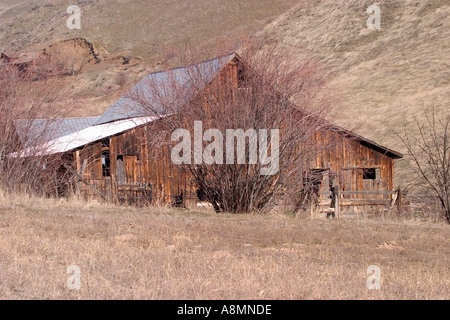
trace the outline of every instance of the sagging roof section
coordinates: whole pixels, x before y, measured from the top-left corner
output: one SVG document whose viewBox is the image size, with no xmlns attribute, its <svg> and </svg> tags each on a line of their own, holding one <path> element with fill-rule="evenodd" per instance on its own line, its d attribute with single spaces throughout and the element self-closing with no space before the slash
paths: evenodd
<svg viewBox="0 0 450 320">
<path fill-rule="evenodd" d="M 337 125 L 336 124 L 328 123 L 330 128 L 336 132 L 348 137 L 353 140 L 357 141 L 363 145 L 385 155 L 389 157 L 394 159 L 398 159 L 403 158 L 403 154 L 388 148 L 377 143 L 353 132 Z"/>
</svg>

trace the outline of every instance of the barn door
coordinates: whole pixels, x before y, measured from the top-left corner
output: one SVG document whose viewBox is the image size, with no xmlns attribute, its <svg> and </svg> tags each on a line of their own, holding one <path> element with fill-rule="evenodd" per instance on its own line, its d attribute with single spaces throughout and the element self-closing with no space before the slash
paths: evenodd
<svg viewBox="0 0 450 320">
<path fill-rule="evenodd" d="M 332 203 L 332 196 L 331 190 L 337 182 L 336 180 L 337 178 L 335 173 L 329 169 L 323 169 L 317 172 L 318 176 L 317 179 L 320 179 L 319 194 L 319 205 L 326 208 L 330 208 Z"/>
<path fill-rule="evenodd" d="M 117 182 L 120 186 L 121 185 L 125 184 L 125 167 L 124 163 L 123 156 L 118 156 L 117 159 L 116 166 L 116 170 Z"/>
<path fill-rule="evenodd" d="M 117 157 L 116 166 L 117 183 L 120 185 L 129 184 L 136 184 L 140 182 L 142 175 L 140 171 L 141 167 L 139 165 L 139 160 L 137 155 L 129 156 L 121 155 Z"/>
</svg>

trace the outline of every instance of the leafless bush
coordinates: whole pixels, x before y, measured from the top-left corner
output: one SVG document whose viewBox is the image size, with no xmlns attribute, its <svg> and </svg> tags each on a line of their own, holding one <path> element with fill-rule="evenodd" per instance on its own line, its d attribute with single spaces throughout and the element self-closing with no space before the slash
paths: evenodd
<svg viewBox="0 0 450 320">
<path fill-rule="evenodd" d="M 425 122 L 422 123 L 416 120 L 414 130 L 404 125 L 402 132 L 396 133 L 405 146 L 412 161 L 415 170 L 418 174 L 419 178 L 416 185 L 431 191 L 439 200 L 443 216 L 444 216 L 450 224 L 450 115 L 448 111 L 440 114 L 433 107 L 427 112 Z"/>
<path fill-rule="evenodd" d="M 193 162 L 183 164 L 191 173 L 199 189 L 199 197 L 212 203 L 217 211 L 234 212 L 266 211 L 278 201 L 292 198 L 293 193 L 303 189 L 303 176 L 309 169 L 309 159 L 325 146 L 316 143 L 315 134 L 324 129 L 328 125 L 320 119 L 329 111 L 331 104 L 326 95 L 324 77 L 312 60 L 302 61 L 297 60 L 276 45 L 268 46 L 262 51 L 256 43 L 248 43 L 236 62 L 237 76 L 230 70 L 223 69 L 220 77 L 211 78 L 217 66 L 213 63 L 193 64 L 196 51 L 189 51 L 179 60 L 190 66 L 182 70 L 176 69 L 168 72 L 166 77 L 156 74 L 146 78 L 145 90 L 135 89 L 129 96 L 153 114 L 168 115 L 165 119 L 169 141 L 171 133 L 179 128 L 189 130 L 192 144 L 196 146 L 194 121 L 201 121 L 204 130 L 215 129 L 222 133 L 225 140 L 227 129 L 247 131 L 252 130 L 258 134 L 264 129 L 270 132 L 270 136 L 263 137 L 259 134 L 259 145 L 248 136 L 244 137 L 243 144 L 239 145 L 239 138 L 220 142 L 216 135 L 207 142 L 203 141 L 201 151 L 204 155 L 207 147 L 214 161 L 199 163 L 194 160 L 200 155 L 195 147 L 189 150 L 188 158 Z M 270 174 L 261 174 L 269 165 L 261 160 L 262 142 L 266 142 L 271 156 L 278 153 L 279 162 L 277 171 Z M 272 129 L 279 130 L 279 147 L 276 146 Z M 231 162 L 227 161 L 230 149 L 235 156 Z M 239 153 L 242 149 L 244 161 L 238 161 Z M 260 156 L 259 161 L 251 158 L 256 154 Z"/>
<path fill-rule="evenodd" d="M 11 192 L 24 192 L 42 195 L 56 194 L 61 191 L 58 182 L 62 173 L 60 167 L 63 160 L 60 156 L 34 156 L 42 152 L 41 145 L 51 138 L 55 116 L 61 114 L 63 110 L 53 111 L 55 99 L 50 97 L 51 90 L 45 81 L 36 81 L 37 73 L 32 70 L 19 70 L 16 66 L 2 65 L 0 72 L 0 187 Z M 42 119 L 36 123 L 35 119 Z M 26 154 L 21 151 L 27 150 Z"/>
<path fill-rule="evenodd" d="M 120 86 L 120 87 L 124 87 L 126 84 L 128 80 L 128 77 L 126 73 L 124 72 L 120 72 L 115 78 L 115 80 L 116 84 Z"/>
</svg>

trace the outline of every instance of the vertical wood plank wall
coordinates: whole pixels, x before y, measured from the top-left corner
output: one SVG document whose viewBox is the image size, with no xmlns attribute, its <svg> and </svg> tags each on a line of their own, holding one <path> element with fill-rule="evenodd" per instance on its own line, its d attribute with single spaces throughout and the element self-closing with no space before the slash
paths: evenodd
<svg viewBox="0 0 450 320">
<path fill-rule="evenodd" d="M 316 143 L 322 147 L 322 151 L 318 152 L 316 159 L 310 162 L 310 169 L 323 170 L 325 182 L 325 175 L 332 174 L 335 178 L 334 184 L 339 184 L 341 191 L 392 191 L 394 187 L 393 182 L 393 173 L 394 159 L 371 148 L 360 141 L 351 137 L 345 136 L 333 131 L 326 132 L 321 132 L 315 135 Z M 343 198 L 347 199 L 389 199 L 390 195 L 357 194 L 359 195 L 348 195 Z M 379 175 L 374 179 L 364 179 L 364 171 L 368 169 L 374 170 Z M 328 191 L 328 185 L 322 182 L 321 189 L 322 193 Z M 359 206 L 352 206 L 349 210 L 358 210 L 363 208 Z M 321 195 L 321 200 L 329 200 L 329 196 Z"/>
</svg>

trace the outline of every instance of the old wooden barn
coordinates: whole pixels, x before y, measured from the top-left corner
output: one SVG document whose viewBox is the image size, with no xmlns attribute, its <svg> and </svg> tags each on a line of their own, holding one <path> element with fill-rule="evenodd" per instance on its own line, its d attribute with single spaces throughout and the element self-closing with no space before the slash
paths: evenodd
<svg viewBox="0 0 450 320">
<path fill-rule="evenodd" d="M 124 96 L 111 106 L 105 113 L 98 117 L 62 119 L 46 127 L 54 127 L 51 137 L 44 143 L 39 155 L 63 154 L 67 162 L 65 169 L 76 179 L 72 190 L 88 198 L 99 197 L 112 201 L 124 203 L 168 203 L 191 206 L 196 205 L 197 201 L 196 187 L 189 175 L 178 166 L 173 164 L 165 148 L 154 147 L 153 140 L 157 138 L 158 127 L 167 114 L 151 114 L 136 101 Z M 330 126 L 331 130 L 327 130 L 316 134 L 315 138 L 317 142 L 335 140 L 333 148 L 325 149 L 310 161 L 309 179 L 313 181 L 323 209 L 335 205 L 330 198 L 337 194 L 338 208 L 357 209 L 363 206 L 391 206 L 395 200 L 394 179 L 394 162 L 403 156 L 399 153 L 337 126 Z M 219 84 L 225 78 L 233 78 L 238 83 L 240 64 L 240 57 L 234 53 L 226 56 L 200 63 L 207 70 L 204 81 L 215 81 Z M 157 81 L 166 79 L 170 76 L 175 77 L 176 81 L 183 82 L 186 68 L 180 68 L 165 72 L 154 73 L 147 76 Z M 145 78 L 131 90 L 145 90 L 146 83 Z M 42 125 L 43 120 L 36 120 L 36 126 Z"/>
</svg>

